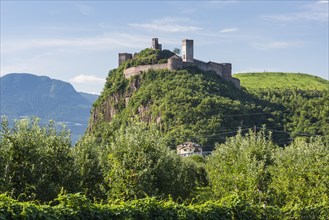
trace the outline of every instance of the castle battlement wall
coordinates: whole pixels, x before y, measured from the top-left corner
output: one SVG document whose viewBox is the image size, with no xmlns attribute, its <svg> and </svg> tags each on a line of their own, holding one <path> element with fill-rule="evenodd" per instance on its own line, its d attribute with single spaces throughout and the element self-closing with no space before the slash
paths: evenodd
<svg viewBox="0 0 329 220">
<path fill-rule="evenodd" d="M 130 78 L 131 76 L 138 75 L 142 72 L 152 69 L 156 70 L 160 69 L 177 70 L 183 69 L 185 67 L 195 66 L 204 71 L 212 71 L 226 80 L 232 82 L 238 88 L 240 88 L 240 83 L 239 79 L 233 78 L 232 75 L 232 67 L 231 63 L 226 63 L 206 62 L 199 60 L 193 58 L 193 40 L 183 40 L 183 53 L 182 57 L 175 55 L 168 59 L 168 63 L 158 64 L 142 65 L 135 67 L 131 67 L 124 70 L 124 74 L 126 78 Z M 119 55 L 119 64 L 127 60 L 132 58 L 131 54 L 123 53 Z M 153 37 L 152 42 L 152 48 L 154 49 L 161 48 L 161 44 L 158 44 L 158 39 Z"/>
<path fill-rule="evenodd" d="M 142 65 L 135 67 L 131 67 L 124 70 L 123 73 L 125 76 L 125 78 L 129 78 L 135 75 L 139 75 L 142 72 L 146 71 L 150 69 L 156 69 L 154 70 L 161 69 L 168 69 L 167 67 L 167 63 L 163 63 L 165 64 L 158 64 Z"/>
<path fill-rule="evenodd" d="M 194 59 L 194 62 L 192 63 L 183 63 L 183 66 L 195 66 L 204 71 L 212 71 L 224 78 L 227 79 L 228 79 L 232 78 L 231 73 L 231 71 L 232 67 L 230 63 L 221 63 L 209 62 L 205 62 L 200 60 Z"/>
</svg>

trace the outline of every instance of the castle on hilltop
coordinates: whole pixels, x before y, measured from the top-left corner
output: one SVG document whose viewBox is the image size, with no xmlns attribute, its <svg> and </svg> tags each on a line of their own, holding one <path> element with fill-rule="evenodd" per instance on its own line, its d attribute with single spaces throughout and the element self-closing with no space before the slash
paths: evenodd
<svg viewBox="0 0 329 220">
<path fill-rule="evenodd" d="M 179 70 L 185 67 L 197 67 L 204 71 L 210 71 L 214 72 L 219 75 L 224 79 L 233 83 L 238 88 L 240 88 L 240 83 L 239 79 L 232 77 L 232 67 L 231 63 L 218 63 L 210 61 L 206 62 L 194 59 L 193 44 L 193 40 L 185 39 L 182 42 L 182 57 L 174 55 L 168 59 L 167 63 L 160 64 L 156 64 L 142 65 L 128 68 L 124 70 L 124 74 L 126 78 L 130 78 L 132 76 L 137 75 L 141 73 L 150 69 L 158 69 Z M 119 53 L 119 65 L 124 62 L 130 59 L 133 59 L 133 55 L 129 53 Z M 159 45 L 158 38 L 152 38 L 152 50 L 162 50 L 162 44 Z"/>
</svg>

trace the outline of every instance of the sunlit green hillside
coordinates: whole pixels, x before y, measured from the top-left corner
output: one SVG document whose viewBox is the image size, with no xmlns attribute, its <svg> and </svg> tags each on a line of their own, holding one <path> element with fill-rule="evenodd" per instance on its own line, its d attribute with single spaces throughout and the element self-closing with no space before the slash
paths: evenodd
<svg viewBox="0 0 329 220">
<path fill-rule="evenodd" d="M 248 89 L 268 88 L 291 89 L 296 88 L 302 90 L 329 90 L 329 81 L 316 76 L 308 75 L 309 74 L 294 73 L 270 72 L 260 72 L 256 73 L 240 73 L 234 74 L 234 77 L 239 78 L 242 86 Z"/>
</svg>

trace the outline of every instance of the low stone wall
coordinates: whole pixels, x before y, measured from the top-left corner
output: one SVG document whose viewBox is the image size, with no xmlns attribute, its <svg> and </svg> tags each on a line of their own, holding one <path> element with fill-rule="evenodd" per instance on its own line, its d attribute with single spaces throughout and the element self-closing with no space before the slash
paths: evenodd
<svg viewBox="0 0 329 220">
<path fill-rule="evenodd" d="M 142 72 L 146 71 L 150 69 L 168 69 L 167 67 L 167 63 L 162 63 L 164 64 L 156 64 L 146 65 L 142 65 L 135 67 L 131 67 L 124 70 L 124 72 L 123 72 L 126 78 L 130 78 L 132 76 L 140 74 Z"/>
<path fill-rule="evenodd" d="M 204 71 L 213 71 L 217 74 L 223 77 L 224 79 L 229 80 L 232 78 L 231 73 L 231 64 L 229 63 L 219 63 L 211 62 L 211 61 L 207 63 L 199 60 L 196 60 L 195 58 L 194 63 L 198 68 L 199 68 Z"/>
<path fill-rule="evenodd" d="M 183 67 L 192 66 L 196 66 L 202 70 L 205 71 L 213 71 L 217 74 L 224 78 L 225 80 L 233 82 L 236 87 L 240 89 L 240 83 L 239 79 L 235 78 L 232 77 L 231 72 L 231 64 L 229 63 L 221 63 L 223 64 L 212 62 L 208 62 L 208 63 L 198 60 L 194 59 L 194 63 L 188 62 L 184 62 L 182 63 L 178 61 L 180 60 L 170 60 L 172 61 L 167 63 L 161 64 L 142 65 L 135 67 L 131 67 L 127 69 L 124 70 L 124 74 L 126 78 L 129 78 L 133 76 L 138 75 L 142 72 L 152 69 L 156 70 L 159 69 L 164 69 L 175 70 L 180 69 Z"/>
<path fill-rule="evenodd" d="M 240 85 L 240 80 L 237 78 L 232 77 L 230 81 L 233 82 L 234 86 L 235 84 L 235 87 L 240 89 L 241 88 Z"/>
</svg>

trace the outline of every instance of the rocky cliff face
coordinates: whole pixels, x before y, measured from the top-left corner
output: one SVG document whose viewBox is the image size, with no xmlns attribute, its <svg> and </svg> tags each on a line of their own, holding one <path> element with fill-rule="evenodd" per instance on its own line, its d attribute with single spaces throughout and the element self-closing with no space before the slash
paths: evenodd
<svg viewBox="0 0 329 220">
<path fill-rule="evenodd" d="M 100 105 L 93 108 L 89 122 L 88 131 L 92 131 L 95 125 L 100 122 L 111 122 L 116 115 L 124 109 L 128 107 L 131 98 L 136 91 L 140 88 L 141 84 L 141 79 L 137 77 L 131 80 L 125 91 L 119 91 L 107 97 Z M 133 113 L 133 117 L 137 117 L 142 121 L 147 123 L 154 122 L 159 125 L 161 125 L 161 114 L 156 115 L 152 115 L 151 110 L 150 103 L 146 103 L 138 106 Z"/>
<path fill-rule="evenodd" d="M 91 113 L 88 130 L 91 131 L 94 125 L 99 122 L 110 122 L 119 111 L 127 106 L 132 95 L 135 91 L 137 91 L 140 86 L 140 83 L 138 79 L 134 79 L 129 85 L 129 89 L 124 91 L 118 91 L 113 94 L 109 96 L 98 106 L 94 107 Z"/>
</svg>

